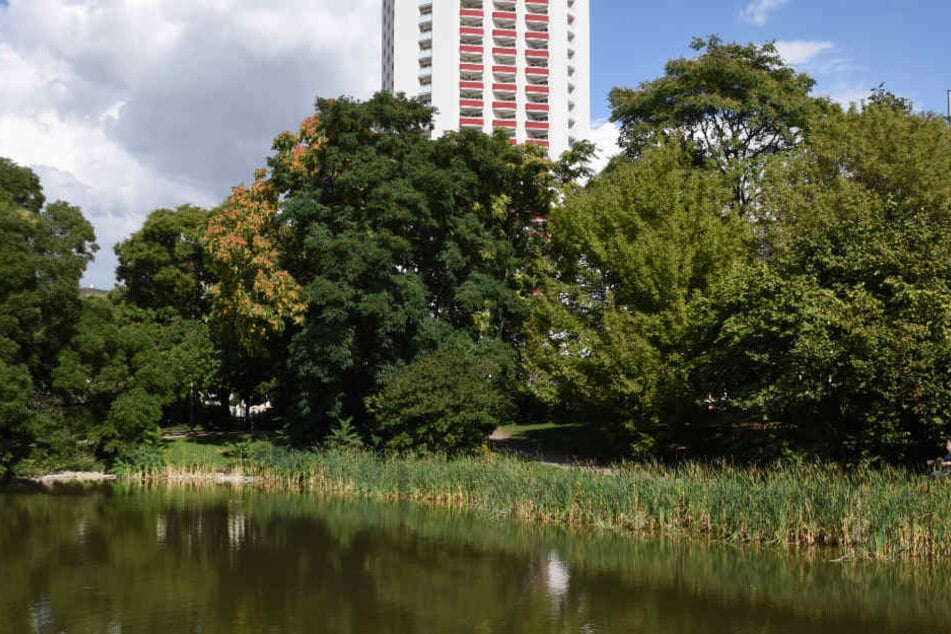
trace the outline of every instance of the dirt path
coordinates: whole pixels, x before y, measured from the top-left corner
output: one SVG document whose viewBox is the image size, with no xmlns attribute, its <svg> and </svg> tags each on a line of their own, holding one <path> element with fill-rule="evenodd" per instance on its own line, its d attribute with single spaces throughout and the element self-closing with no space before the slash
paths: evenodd
<svg viewBox="0 0 951 634">
<path fill-rule="evenodd" d="M 492 450 L 497 452 L 515 456 L 521 459 L 539 463 L 548 466 L 566 469 L 574 469 L 609 475 L 618 475 L 619 469 L 612 467 L 606 467 L 583 462 L 574 456 L 542 450 L 532 442 L 524 438 L 514 438 L 502 428 L 497 428 L 489 437 L 489 445 Z"/>
</svg>

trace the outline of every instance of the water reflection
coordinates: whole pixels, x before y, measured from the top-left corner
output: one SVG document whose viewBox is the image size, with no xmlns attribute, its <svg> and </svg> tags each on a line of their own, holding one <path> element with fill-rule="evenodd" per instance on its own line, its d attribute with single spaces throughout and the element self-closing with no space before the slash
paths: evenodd
<svg viewBox="0 0 951 634">
<path fill-rule="evenodd" d="M 512 632 L 647 632 L 663 634 L 730 632 L 830 632 L 841 633 L 943 631 L 951 621 L 951 598 L 946 567 L 831 564 L 823 559 L 755 552 L 747 548 L 702 547 L 666 542 L 640 542 L 605 534 L 582 535 L 482 520 L 465 515 L 425 511 L 409 505 L 380 505 L 334 501 L 301 494 L 269 495 L 225 490 L 137 489 L 115 487 L 42 494 L 0 494 L 0 633 L 203 632 Z"/>
<path fill-rule="evenodd" d="M 242 544 L 245 540 L 247 531 L 246 522 L 246 518 L 244 514 L 240 512 L 229 512 L 227 519 L 227 530 L 229 547 L 233 550 L 240 550 Z"/>
<path fill-rule="evenodd" d="M 163 547 L 166 544 L 168 527 L 166 518 L 163 516 L 158 516 L 155 520 L 155 527 L 156 543 Z"/>
</svg>

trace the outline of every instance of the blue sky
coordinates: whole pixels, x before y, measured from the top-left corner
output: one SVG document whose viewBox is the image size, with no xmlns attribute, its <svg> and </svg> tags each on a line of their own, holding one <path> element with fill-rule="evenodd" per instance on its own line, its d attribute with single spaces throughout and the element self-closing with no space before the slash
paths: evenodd
<svg viewBox="0 0 951 634">
<path fill-rule="evenodd" d="M 795 48 L 802 55 L 819 47 L 822 51 L 804 63 L 794 64 L 818 80 L 816 92 L 842 99 L 860 97 L 883 81 L 892 92 L 912 99 L 917 107 L 946 114 L 946 91 L 951 88 L 951 0 L 866 0 L 862 2 L 839 0 L 675 0 L 643 2 L 628 0 L 592 0 L 592 112 L 595 119 L 608 117 L 607 94 L 614 85 L 633 86 L 663 74 L 664 63 L 671 58 L 693 55 L 688 46 L 693 36 L 715 34 L 728 41 L 761 43 L 770 40 L 814 44 Z"/>
</svg>

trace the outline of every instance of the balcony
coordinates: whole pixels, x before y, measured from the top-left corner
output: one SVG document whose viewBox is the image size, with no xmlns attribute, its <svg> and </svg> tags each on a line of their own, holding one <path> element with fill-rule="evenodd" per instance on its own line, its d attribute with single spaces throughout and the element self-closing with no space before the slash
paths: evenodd
<svg viewBox="0 0 951 634">
<path fill-rule="evenodd" d="M 549 18 L 547 15 L 531 14 L 526 14 L 526 26 L 531 30 L 547 32 L 549 22 Z"/>
<path fill-rule="evenodd" d="M 497 11 L 492 14 L 493 23 L 496 27 L 506 29 L 514 29 L 516 25 L 517 17 L 516 13 L 512 12 Z"/>
</svg>

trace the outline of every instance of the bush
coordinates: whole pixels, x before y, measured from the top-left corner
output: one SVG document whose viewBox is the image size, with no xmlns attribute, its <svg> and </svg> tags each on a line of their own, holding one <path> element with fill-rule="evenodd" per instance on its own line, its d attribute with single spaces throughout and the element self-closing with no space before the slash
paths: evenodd
<svg viewBox="0 0 951 634">
<path fill-rule="evenodd" d="M 34 440 L 34 425 L 35 413 L 30 406 L 32 395 L 32 383 L 28 372 L 24 366 L 12 366 L 0 361 L 0 479 L 10 474 L 15 465 L 29 454 L 31 444 Z"/>
<path fill-rule="evenodd" d="M 512 355 L 501 345 L 450 345 L 422 355 L 410 364 L 386 373 L 380 390 L 367 400 L 368 408 L 375 418 L 378 443 L 387 448 L 425 452 L 457 453 L 470 451 L 479 447 L 496 426 L 506 421 L 513 413 L 512 401 L 504 389 Z"/>
</svg>

